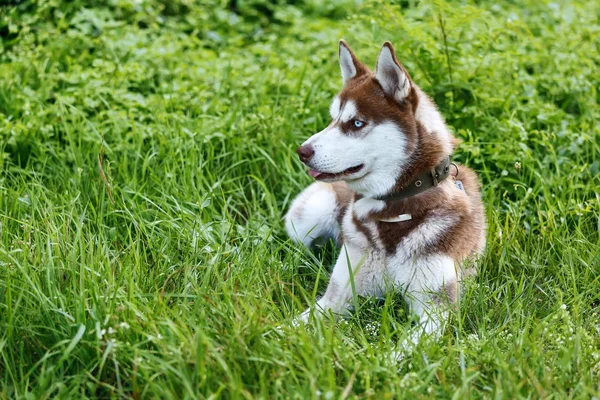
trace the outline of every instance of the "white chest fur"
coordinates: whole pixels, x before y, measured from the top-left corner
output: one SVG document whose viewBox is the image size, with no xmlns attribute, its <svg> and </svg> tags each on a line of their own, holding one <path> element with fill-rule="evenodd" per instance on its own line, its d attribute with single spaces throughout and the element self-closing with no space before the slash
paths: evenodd
<svg viewBox="0 0 600 400">
<path fill-rule="evenodd" d="M 366 253 L 369 259 L 369 252 L 384 264 L 385 274 L 398 285 L 405 288 L 411 284 L 422 290 L 427 287 L 440 287 L 444 282 L 455 281 L 454 261 L 449 257 L 437 254 L 429 250 L 442 234 L 458 222 L 454 216 L 432 217 L 423 221 L 419 226 L 398 242 L 395 252 L 387 255 L 383 249 L 376 223 L 367 219 L 362 219 L 371 211 L 377 211 L 382 209 L 382 202 L 370 199 L 362 199 L 357 202 L 350 204 L 343 221 L 342 227 L 344 242 L 347 246 Z M 397 224 L 402 224 L 409 220 L 400 218 L 400 220 L 388 223 Z M 424 269 L 434 273 L 424 273 Z M 432 267 L 436 271 L 431 271 Z"/>
<path fill-rule="evenodd" d="M 342 229 L 344 241 L 345 244 L 365 251 L 376 251 L 374 245 L 378 236 L 375 224 L 367 220 L 363 220 L 364 216 L 366 216 L 371 209 L 367 207 L 360 201 L 349 204 L 348 209 L 344 217 L 342 225 Z"/>
</svg>

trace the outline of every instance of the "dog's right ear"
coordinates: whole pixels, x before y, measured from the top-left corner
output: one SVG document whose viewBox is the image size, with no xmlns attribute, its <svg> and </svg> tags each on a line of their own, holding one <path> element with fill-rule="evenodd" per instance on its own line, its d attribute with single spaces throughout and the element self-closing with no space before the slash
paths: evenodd
<svg viewBox="0 0 600 400">
<path fill-rule="evenodd" d="M 346 42 L 342 39 L 339 43 L 339 60 L 344 85 L 350 80 L 366 71 L 365 65 L 360 62 L 356 57 Z"/>
<path fill-rule="evenodd" d="M 411 86 L 410 76 L 396 58 L 394 48 L 390 42 L 385 42 L 378 57 L 376 68 L 375 77 L 382 87 L 385 93 L 400 102 L 404 100 L 410 94 Z"/>
</svg>

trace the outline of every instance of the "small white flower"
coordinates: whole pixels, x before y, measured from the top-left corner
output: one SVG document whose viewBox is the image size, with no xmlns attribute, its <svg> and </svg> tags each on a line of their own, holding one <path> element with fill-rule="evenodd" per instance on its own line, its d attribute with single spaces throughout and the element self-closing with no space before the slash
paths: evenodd
<svg viewBox="0 0 600 400">
<path fill-rule="evenodd" d="M 478 334 L 474 333 L 473 334 L 469 334 L 468 336 L 468 340 L 473 341 L 479 341 L 479 337 Z"/>
</svg>

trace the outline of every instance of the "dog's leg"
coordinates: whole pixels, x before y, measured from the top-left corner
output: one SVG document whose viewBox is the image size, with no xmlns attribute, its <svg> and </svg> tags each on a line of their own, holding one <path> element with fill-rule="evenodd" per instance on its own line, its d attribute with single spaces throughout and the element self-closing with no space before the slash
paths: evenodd
<svg viewBox="0 0 600 400">
<path fill-rule="evenodd" d="M 454 266 L 454 262 L 450 257 L 442 256 L 434 256 L 415 261 L 408 269 L 410 274 L 402 273 L 396 275 L 396 284 L 402 288 L 404 297 L 408 304 L 410 309 L 417 316 L 417 323 L 409 332 L 408 338 L 401 343 L 398 350 L 395 354 L 395 358 L 401 358 L 403 354 L 412 350 L 424 336 L 436 340 L 443 332 L 448 316 L 449 307 L 457 301 L 458 285 L 457 276 Z"/>
<path fill-rule="evenodd" d="M 315 182 L 309 186 L 297 196 L 285 217 L 285 224 L 288 234 L 294 241 L 303 243 L 309 247 L 318 238 L 332 239 L 338 243 L 341 241 L 339 218 L 347 206 L 352 194 L 345 183 L 341 182 L 331 183 Z"/>
<path fill-rule="evenodd" d="M 350 304 L 354 294 L 361 295 L 368 295 L 380 293 L 382 286 L 382 276 L 381 271 L 373 261 L 368 256 L 368 252 L 351 246 L 343 245 L 331 276 L 330 282 L 324 295 L 314 306 L 309 308 L 294 319 L 294 324 L 308 322 L 311 312 L 314 312 L 315 317 L 322 317 L 325 313 L 330 312 L 336 317 L 346 312 Z"/>
<path fill-rule="evenodd" d="M 443 332 L 445 323 L 448 317 L 448 308 L 446 303 L 441 303 L 447 301 L 441 298 L 442 294 L 434 293 L 424 293 L 420 293 L 408 294 L 404 295 L 408 302 L 410 308 L 417 318 L 417 325 L 410 330 L 408 340 L 408 346 L 401 346 L 406 348 L 417 344 L 423 335 L 433 339 L 437 339 Z M 456 285 L 455 281 L 452 285 Z"/>
</svg>

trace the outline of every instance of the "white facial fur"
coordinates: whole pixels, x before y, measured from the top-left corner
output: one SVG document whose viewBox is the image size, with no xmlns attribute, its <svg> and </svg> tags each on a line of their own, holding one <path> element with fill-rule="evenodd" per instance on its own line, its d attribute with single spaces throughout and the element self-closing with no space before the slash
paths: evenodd
<svg viewBox="0 0 600 400">
<path fill-rule="evenodd" d="M 330 110 L 329 110 L 332 120 L 336 120 L 340 113 L 341 102 L 339 97 L 337 95 L 330 106 Z"/>
<path fill-rule="evenodd" d="M 332 115 L 333 123 L 327 128 L 308 139 L 303 145 L 312 145 L 315 153 L 309 163 L 310 167 L 325 173 L 339 173 L 347 169 L 362 164 L 364 168 L 353 174 L 342 177 L 354 191 L 370 197 L 378 196 L 387 192 L 395 183 L 406 160 L 406 139 L 400 128 L 391 121 L 378 124 L 369 121 L 367 116 L 356 115 L 358 111 L 354 102 L 350 100 L 340 107 L 340 100 L 336 97 L 330 109 Z M 353 119 L 359 119 L 366 123 L 365 127 L 355 134 L 344 134 L 338 125 L 339 122 L 345 122 Z"/>
</svg>

